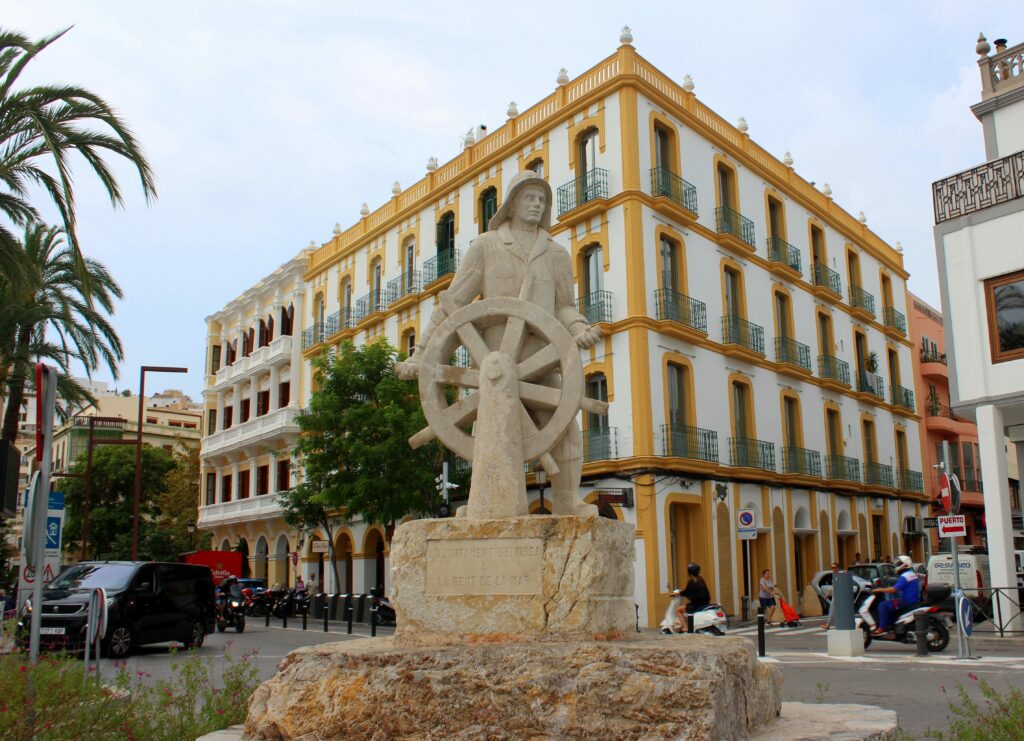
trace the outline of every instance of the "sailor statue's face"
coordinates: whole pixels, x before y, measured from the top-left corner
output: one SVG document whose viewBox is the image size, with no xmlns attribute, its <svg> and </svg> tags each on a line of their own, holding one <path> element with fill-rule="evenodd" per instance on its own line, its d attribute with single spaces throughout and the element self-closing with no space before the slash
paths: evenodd
<svg viewBox="0 0 1024 741">
<path fill-rule="evenodd" d="M 515 218 L 531 226 L 538 226 L 546 207 L 546 193 L 542 187 L 529 185 L 523 188 L 516 194 L 513 206 L 513 213 Z"/>
</svg>

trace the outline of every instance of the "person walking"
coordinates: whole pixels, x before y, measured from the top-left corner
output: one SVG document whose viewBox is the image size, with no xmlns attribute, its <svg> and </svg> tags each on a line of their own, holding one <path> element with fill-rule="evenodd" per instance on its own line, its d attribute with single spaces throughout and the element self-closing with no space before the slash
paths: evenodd
<svg viewBox="0 0 1024 741">
<path fill-rule="evenodd" d="M 831 565 L 832 579 L 832 588 L 827 616 L 823 626 L 823 630 L 829 630 L 832 620 L 835 601 L 836 576 L 840 573 L 841 569 L 837 562 L 833 562 Z"/>
<path fill-rule="evenodd" d="M 769 618 L 769 608 L 775 607 L 776 603 L 774 596 L 775 584 L 770 578 L 771 574 L 769 568 L 762 571 L 759 581 L 759 592 L 758 594 L 760 607 L 763 608 L 766 616 L 766 625 L 772 625 Z"/>
<path fill-rule="evenodd" d="M 295 586 L 295 591 L 305 591 L 305 585 L 301 576 L 300 575 L 296 577 Z"/>
<path fill-rule="evenodd" d="M 317 578 L 316 574 L 312 574 L 309 579 L 306 585 L 306 590 L 309 595 L 318 594 Z"/>
</svg>

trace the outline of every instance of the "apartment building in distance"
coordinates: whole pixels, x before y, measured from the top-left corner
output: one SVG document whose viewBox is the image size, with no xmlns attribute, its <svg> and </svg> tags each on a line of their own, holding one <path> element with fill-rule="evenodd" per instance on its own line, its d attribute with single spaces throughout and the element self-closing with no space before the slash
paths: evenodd
<svg viewBox="0 0 1024 741">
<path fill-rule="evenodd" d="M 1013 525 L 1006 459 L 1006 438 L 1012 443 L 1019 470 L 1024 462 L 1024 42 L 1008 48 L 1005 38 L 991 44 L 981 35 L 976 46 L 982 85 L 981 101 L 970 108 L 981 124 L 987 162 L 933 183 L 934 230 L 947 353 L 954 361 L 948 366 L 953 412 L 974 420 L 977 424 L 992 584 L 997 587 L 1016 586 L 1013 552 Z M 1002 615 L 1018 615 L 1009 621 L 1011 628 L 1021 624 L 1019 605 L 1007 595 L 1002 604 Z"/>
<path fill-rule="evenodd" d="M 636 525 L 636 596 L 642 625 L 658 624 L 674 587 L 685 582 L 688 562 L 700 562 L 715 599 L 737 614 L 762 568 L 771 568 L 786 599 L 797 601 L 813 573 L 831 562 L 909 553 L 923 559 L 919 518 L 926 513 L 913 370 L 913 343 L 907 338 L 905 272 L 901 254 L 796 172 L 788 155 L 779 160 L 752 141 L 744 121 L 730 124 L 699 101 L 691 81 L 674 82 L 636 52 L 626 31 L 616 52 L 573 80 L 562 74 L 553 93 L 522 112 L 513 103 L 502 126 L 468 137 L 463 152 L 445 164 L 429 161 L 425 177 L 403 190 L 396 184 L 389 199 L 309 254 L 295 321 L 301 324 L 301 393 L 311 389 L 309 358 L 348 339 L 358 344 L 384 337 L 404 351 L 412 349 L 470 244 L 486 227 L 512 177 L 528 167 L 544 177 L 554 192 L 552 236 L 571 253 L 579 310 L 605 332 L 599 345 L 581 353 L 588 395 L 610 403 L 608 415 L 581 414 L 585 448 L 582 494 L 605 515 Z M 300 553 L 302 573 L 319 573 L 327 587 L 345 592 L 388 584 L 388 541 L 383 529 L 356 524 L 336 533 L 343 583 L 335 586 L 316 533 L 306 540 Z M 295 550 L 300 537 L 270 518 L 222 527 L 217 539 L 254 538 Z M 756 509 L 757 539 L 737 540 L 737 512 Z M 222 512 L 224 487 L 210 479 L 204 511 Z M 225 336 L 211 331 L 208 358 L 223 352 Z M 528 473 L 532 508 L 539 509 L 541 488 Z M 458 351 L 454 363 L 470 363 L 468 352 Z"/>
</svg>

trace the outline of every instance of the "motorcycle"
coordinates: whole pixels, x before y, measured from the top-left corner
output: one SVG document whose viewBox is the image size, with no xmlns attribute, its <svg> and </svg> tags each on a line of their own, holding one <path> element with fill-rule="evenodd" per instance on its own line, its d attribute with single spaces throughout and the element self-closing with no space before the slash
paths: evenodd
<svg viewBox="0 0 1024 741">
<path fill-rule="evenodd" d="M 880 595 L 869 592 L 863 594 L 856 607 L 855 628 L 863 631 L 865 649 L 869 647 L 872 641 L 885 641 L 909 644 L 916 644 L 915 622 L 917 614 L 926 614 L 928 619 L 927 638 L 929 652 L 942 652 L 948 645 L 950 637 L 948 626 L 949 616 L 939 604 L 948 596 L 948 589 L 928 589 L 925 594 L 925 601 L 902 613 L 898 613 L 892 628 L 881 636 L 872 635 L 872 628 L 877 625 L 877 607 Z"/>
<path fill-rule="evenodd" d="M 218 632 L 223 632 L 229 627 L 234 627 L 237 633 L 243 632 L 245 627 L 245 616 L 243 607 L 244 599 L 241 590 L 236 580 L 226 584 L 222 583 L 218 588 L 216 602 L 216 610 L 217 616 L 216 625 Z"/>
<path fill-rule="evenodd" d="M 728 623 L 728 619 L 721 605 L 717 604 L 711 604 L 692 613 L 694 618 L 694 633 L 718 636 L 725 635 Z M 667 609 L 661 625 L 661 633 L 668 635 L 687 632 L 687 626 L 679 622 L 678 608 L 683 605 L 683 597 L 674 595 Z"/>
<path fill-rule="evenodd" d="M 375 621 L 377 625 L 384 626 L 392 626 L 396 625 L 396 614 L 392 603 L 375 588 L 370 590 L 370 594 L 371 602 L 370 606 L 371 612 L 371 620 Z"/>
</svg>

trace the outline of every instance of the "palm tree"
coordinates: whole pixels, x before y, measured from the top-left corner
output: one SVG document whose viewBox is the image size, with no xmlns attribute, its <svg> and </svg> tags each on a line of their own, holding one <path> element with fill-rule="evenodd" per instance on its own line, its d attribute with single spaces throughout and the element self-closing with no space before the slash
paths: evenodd
<svg viewBox="0 0 1024 741">
<path fill-rule="evenodd" d="M 34 42 L 19 33 L 0 29 L 0 209 L 16 226 L 25 226 L 38 219 L 38 213 L 29 200 L 32 187 L 42 187 L 58 209 L 77 269 L 83 270 L 82 254 L 75 229 L 75 201 L 69 155 L 76 153 L 81 155 L 99 179 L 115 207 L 124 205 L 121 188 L 103 155 L 112 153 L 125 158 L 136 167 L 148 203 L 156 196 L 153 173 L 134 136 L 125 123 L 103 99 L 84 88 L 63 84 L 33 86 L 20 89 L 13 88 L 29 62 L 70 29 L 64 30 Z M 16 279 L 31 267 L 21 265 L 17 239 L 7 226 L 0 222 L 0 274 Z"/>
<path fill-rule="evenodd" d="M 114 300 L 122 297 L 121 289 L 103 265 L 96 260 L 81 257 L 64 240 L 65 234 L 61 228 L 32 223 L 26 229 L 20 247 L 20 260 L 26 268 L 26 278 L 13 282 L 0 275 L 0 386 L 8 386 L 7 406 L 0 438 L 13 440 L 17 433 L 20 409 L 26 385 L 32 374 L 32 364 L 37 359 L 50 359 L 62 371 L 57 390 L 66 402 L 79 402 L 92 399 L 70 376 L 71 361 L 78 360 L 89 374 L 103 364 L 117 377 L 117 366 L 124 356 L 121 343 L 107 316 L 114 313 Z"/>
</svg>

